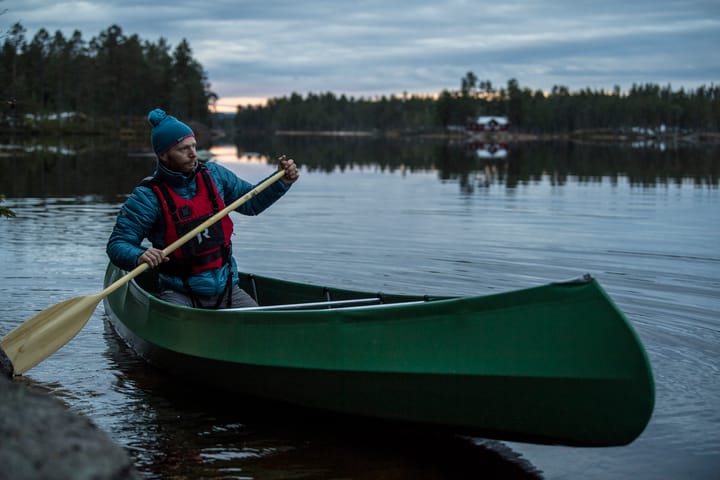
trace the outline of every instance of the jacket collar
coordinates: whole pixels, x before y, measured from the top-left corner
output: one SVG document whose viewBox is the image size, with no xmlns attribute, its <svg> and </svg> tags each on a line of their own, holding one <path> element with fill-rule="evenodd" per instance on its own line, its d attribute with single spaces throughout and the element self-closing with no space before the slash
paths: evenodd
<svg viewBox="0 0 720 480">
<path fill-rule="evenodd" d="M 198 170 L 197 165 L 194 170 L 188 175 L 183 174 L 169 169 L 158 160 L 155 172 L 154 177 L 168 184 L 170 187 L 175 188 L 186 186 L 193 182 Z"/>
</svg>

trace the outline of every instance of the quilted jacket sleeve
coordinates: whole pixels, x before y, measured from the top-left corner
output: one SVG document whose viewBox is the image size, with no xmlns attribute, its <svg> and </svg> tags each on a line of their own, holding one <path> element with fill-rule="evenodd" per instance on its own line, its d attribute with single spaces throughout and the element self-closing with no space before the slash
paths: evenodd
<svg viewBox="0 0 720 480">
<path fill-rule="evenodd" d="M 106 251 L 112 263 L 126 270 L 133 270 L 137 265 L 137 259 L 146 250 L 141 245 L 144 239 L 148 237 L 155 223 L 160 221 L 160 209 L 157 198 L 150 188 L 143 186 L 138 186 L 131 194 L 119 212 L 116 222 L 107 244 Z"/>
<path fill-rule="evenodd" d="M 254 185 L 238 177 L 231 171 L 217 164 L 212 163 L 207 165 L 214 178 L 222 184 L 223 198 L 226 205 L 230 204 L 254 188 Z M 238 212 L 245 215 L 258 215 L 284 195 L 291 186 L 279 180 L 257 195 L 253 197 L 238 208 Z"/>
</svg>

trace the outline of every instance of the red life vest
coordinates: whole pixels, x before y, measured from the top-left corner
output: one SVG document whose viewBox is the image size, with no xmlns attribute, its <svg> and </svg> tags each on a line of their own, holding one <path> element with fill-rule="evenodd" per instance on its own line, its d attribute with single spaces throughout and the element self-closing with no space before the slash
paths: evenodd
<svg viewBox="0 0 720 480">
<path fill-rule="evenodd" d="M 164 182 L 154 179 L 149 184 L 159 200 L 165 227 L 165 246 L 169 245 L 224 208 L 224 203 L 206 167 L 199 165 L 196 175 L 197 190 L 194 197 L 186 199 L 179 195 Z M 220 268 L 231 260 L 231 237 L 233 229 L 232 219 L 227 215 L 220 220 L 170 254 L 170 261 L 161 264 L 159 268 L 162 273 L 186 278 L 204 271 Z"/>
</svg>

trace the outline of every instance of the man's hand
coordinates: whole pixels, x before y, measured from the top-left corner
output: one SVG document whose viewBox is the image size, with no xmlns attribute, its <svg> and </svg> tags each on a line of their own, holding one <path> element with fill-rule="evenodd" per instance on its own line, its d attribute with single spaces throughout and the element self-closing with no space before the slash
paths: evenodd
<svg viewBox="0 0 720 480">
<path fill-rule="evenodd" d="M 285 174 L 281 180 L 287 184 L 291 184 L 298 180 L 299 174 L 297 167 L 293 159 L 288 159 L 285 155 L 281 155 L 278 159 L 279 165 L 279 169 L 285 169 Z"/>
<path fill-rule="evenodd" d="M 161 264 L 161 263 L 169 261 L 169 258 L 163 255 L 162 250 L 151 247 L 146 250 L 143 254 L 139 256 L 137 261 L 137 265 L 141 265 L 142 263 L 146 263 L 152 268 L 153 268 Z"/>
</svg>

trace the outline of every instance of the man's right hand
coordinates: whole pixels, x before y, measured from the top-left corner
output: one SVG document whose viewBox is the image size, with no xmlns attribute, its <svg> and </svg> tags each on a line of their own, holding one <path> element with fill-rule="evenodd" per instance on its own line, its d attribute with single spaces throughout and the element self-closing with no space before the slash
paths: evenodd
<svg viewBox="0 0 720 480">
<path fill-rule="evenodd" d="M 152 247 L 144 252 L 137 260 L 137 265 L 141 265 L 142 263 L 146 263 L 152 268 L 153 268 L 161 264 L 161 263 L 169 261 L 168 257 L 163 255 L 162 250 Z"/>
</svg>

